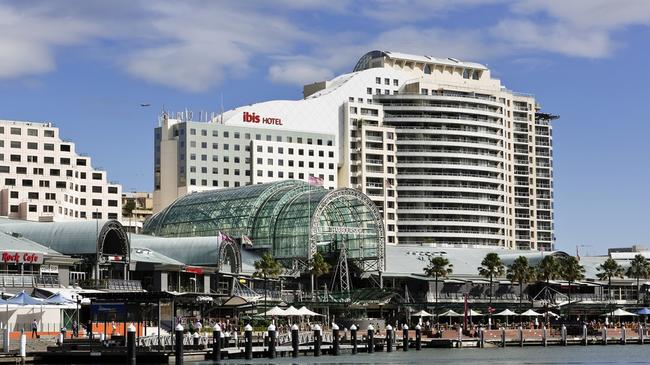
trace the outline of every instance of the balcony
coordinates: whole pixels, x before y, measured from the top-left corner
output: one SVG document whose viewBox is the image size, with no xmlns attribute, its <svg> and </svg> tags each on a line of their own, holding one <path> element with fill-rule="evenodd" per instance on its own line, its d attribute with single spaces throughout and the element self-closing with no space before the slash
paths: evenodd
<svg viewBox="0 0 650 365">
<path fill-rule="evenodd" d="M 137 280 L 106 279 L 96 280 L 91 279 L 87 279 L 79 283 L 83 289 L 96 289 L 112 291 L 126 292 L 143 291 L 141 281 Z"/>
</svg>

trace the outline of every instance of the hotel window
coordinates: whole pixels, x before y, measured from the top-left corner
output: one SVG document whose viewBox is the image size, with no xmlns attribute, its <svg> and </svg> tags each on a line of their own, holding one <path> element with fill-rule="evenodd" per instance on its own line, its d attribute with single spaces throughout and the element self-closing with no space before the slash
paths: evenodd
<svg viewBox="0 0 650 365">
<path fill-rule="evenodd" d="M 269 153 L 273 153 L 273 148 L 272 146 L 268 146 L 267 148 L 267 152 Z"/>
<path fill-rule="evenodd" d="M 268 177 L 273 177 L 273 171 L 268 171 L 267 174 Z"/>
<path fill-rule="evenodd" d="M 102 193 L 102 187 L 100 186 L 92 186 L 92 192 L 95 193 Z"/>
<path fill-rule="evenodd" d="M 28 132 L 28 136 L 38 136 L 38 132 L 37 129 L 28 129 L 27 132 Z"/>
<path fill-rule="evenodd" d="M 381 89 L 377 88 L 375 91 L 376 96 L 377 95 L 381 95 Z"/>
<path fill-rule="evenodd" d="M 196 129 L 192 129 L 194 128 L 190 129 L 190 135 L 196 135 Z"/>
<path fill-rule="evenodd" d="M 394 79 L 393 81 L 393 85 L 396 86 L 400 85 L 399 84 L 397 79 Z"/>
<path fill-rule="evenodd" d="M 245 133 L 245 135 L 244 139 L 249 140 L 250 140 L 251 136 L 251 134 L 249 133 Z"/>
<path fill-rule="evenodd" d="M 19 128 L 13 127 L 10 129 L 10 133 L 13 135 L 21 135 L 21 129 Z"/>
<path fill-rule="evenodd" d="M 469 79 L 470 77 L 470 70 L 468 69 L 464 69 L 463 72 L 463 78 L 465 79 Z"/>
<path fill-rule="evenodd" d="M 225 163 L 229 163 L 229 156 L 224 156 L 223 158 L 223 162 Z"/>
<path fill-rule="evenodd" d="M 367 88 L 366 92 L 367 92 L 368 95 L 371 95 L 372 93 L 372 88 Z"/>
<path fill-rule="evenodd" d="M 428 95 L 428 89 L 423 89 L 425 88 L 421 89 L 421 94 L 424 95 Z"/>
<path fill-rule="evenodd" d="M 21 156 L 19 155 L 11 155 L 10 158 L 11 161 L 14 162 L 20 162 L 21 160 Z"/>
<path fill-rule="evenodd" d="M 60 146 L 60 150 L 64 152 L 69 152 L 71 151 L 71 147 L 72 146 L 63 144 Z"/>
<path fill-rule="evenodd" d="M 235 132 L 234 134 L 234 138 L 237 139 L 241 138 L 240 137 L 240 133 L 239 132 Z"/>
<path fill-rule="evenodd" d="M 424 69 L 424 73 L 427 74 L 431 74 L 431 69 L 430 65 L 425 65 Z"/>
<path fill-rule="evenodd" d="M 226 138 L 229 138 L 229 133 L 228 131 L 224 131 L 223 135 L 225 139 Z"/>
<path fill-rule="evenodd" d="M 218 130 L 217 132 L 216 130 L 212 132 L 212 136 L 214 137 L 218 137 Z"/>
<path fill-rule="evenodd" d="M 377 84 L 381 84 L 381 78 L 380 77 L 376 77 L 376 82 Z"/>
<path fill-rule="evenodd" d="M 207 136 L 207 130 L 202 129 L 201 131 L 201 135 L 203 136 Z"/>
<path fill-rule="evenodd" d="M 384 84 L 386 85 L 390 85 L 390 80 L 389 78 L 385 78 L 384 80 Z"/>
<path fill-rule="evenodd" d="M 11 141 L 10 144 L 11 148 L 21 148 L 21 142 L 19 141 Z"/>
</svg>

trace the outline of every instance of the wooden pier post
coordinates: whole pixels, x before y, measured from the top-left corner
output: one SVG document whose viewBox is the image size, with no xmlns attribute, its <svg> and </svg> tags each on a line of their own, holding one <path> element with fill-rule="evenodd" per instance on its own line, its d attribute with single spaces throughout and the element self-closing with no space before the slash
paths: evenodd
<svg viewBox="0 0 650 365">
<path fill-rule="evenodd" d="M 272 323 L 268 326 L 267 330 L 268 334 L 268 359 L 272 359 L 276 358 L 276 326 Z"/>
<path fill-rule="evenodd" d="M 415 328 L 416 344 L 416 351 L 420 351 L 422 347 L 421 344 L 421 327 L 418 323 Z"/>
<path fill-rule="evenodd" d="M 127 364 L 132 365 L 136 365 L 136 328 L 131 323 L 127 329 L 127 336 L 126 340 L 127 344 Z"/>
<path fill-rule="evenodd" d="M 502 327 L 501 330 L 501 343 L 503 348 L 507 347 L 506 346 L 506 332 L 505 328 Z"/>
<path fill-rule="evenodd" d="M 316 324 L 313 328 L 314 344 L 314 356 L 318 358 L 321 354 L 322 334 L 320 325 Z"/>
<path fill-rule="evenodd" d="M 299 330 L 298 325 L 294 323 L 291 328 L 291 333 L 292 353 L 292 357 L 296 358 L 297 356 L 298 358 L 299 350 Z"/>
<path fill-rule="evenodd" d="M 244 329 L 245 353 L 245 359 L 248 360 L 252 359 L 252 341 L 253 343 L 252 337 L 253 327 L 249 324 L 247 324 Z"/>
<path fill-rule="evenodd" d="M 408 351 L 409 343 L 408 329 L 409 329 L 408 325 L 404 324 L 403 327 L 403 342 L 402 340 L 403 351 Z"/>
<path fill-rule="evenodd" d="M 183 363 L 183 330 L 184 330 L 183 326 L 179 323 L 175 328 L 175 338 L 176 342 L 175 345 L 175 364 L 178 365 L 182 365 Z"/>
<path fill-rule="evenodd" d="M 386 327 L 386 334 L 385 338 L 386 346 L 386 351 L 388 352 L 392 352 L 393 350 L 393 329 L 392 327 L 389 323 Z"/>
<path fill-rule="evenodd" d="M 357 354 L 358 350 L 357 337 L 357 326 L 354 324 L 352 324 L 350 328 L 351 337 L 352 353 L 353 355 Z"/>
<path fill-rule="evenodd" d="M 373 327 L 371 323 L 367 329 L 367 352 L 369 353 L 373 353 L 374 351 L 374 325 Z"/>
<path fill-rule="evenodd" d="M 562 346 L 567 346 L 567 330 L 565 325 L 563 324 L 561 327 L 561 342 Z"/>
<path fill-rule="evenodd" d="M 339 334 L 339 327 L 336 323 L 332 323 L 332 355 L 334 356 L 338 356 L 340 351 L 339 352 L 340 348 L 339 341 L 340 341 Z"/>
<path fill-rule="evenodd" d="M 218 362 L 222 361 L 221 360 L 221 328 L 219 324 L 217 322 L 213 328 L 213 361 Z"/>
<path fill-rule="evenodd" d="M 607 345 L 608 339 L 607 327 L 603 327 L 601 331 L 602 333 L 601 335 L 602 339 L 602 343 L 603 345 Z"/>
<path fill-rule="evenodd" d="M 543 347 L 547 347 L 548 343 L 548 338 L 547 329 L 545 325 L 542 330 L 542 343 Z"/>
</svg>

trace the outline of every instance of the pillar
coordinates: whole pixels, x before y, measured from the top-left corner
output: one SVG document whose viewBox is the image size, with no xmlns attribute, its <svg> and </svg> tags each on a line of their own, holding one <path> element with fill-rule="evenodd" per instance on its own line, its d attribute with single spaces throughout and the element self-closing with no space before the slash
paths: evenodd
<svg viewBox="0 0 650 365">
<path fill-rule="evenodd" d="M 175 364 L 178 365 L 182 365 L 183 363 L 183 332 L 184 328 L 183 327 L 180 323 L 176 326 L 175 331 Z"/>
<path fill-rule="evenodd" d="M 415 328 L 416 351 L 420 351 L 422 347 L 421 344 L 421 327 L 418 323 Z"/>
<path fill-rule="evenodd" d="M 357 354 L 358 350 L 357 339 L 357 326 L 354 324 L 352 324 L 350 328 L 351 337 L 352 353 L 353 355 Z"/>
<path fill-rule="evenodd" d="M 249 360 L 252 359 L 252 333 L 253 329 L 251 325 L 247 324 L 244 329 L 245 345 L 245 359 Z"/>
<path fill-rule="evenodd" d="M 130 365 L 136 365 L 136 330 L 132 323 L 127 327 L 127 336 L 126 340 L 127 344 L 127 363 Z"/>
<path fill-rule="evenodd" d="M 386 351 L 388 352 L 392 352 L 393 350 L 393 329 L 391 325 L 390 324 L 386 326 L 386 335 L 385 339 L 386 343 Z"/>
<path fill-rule="evenodd" d="M 337 356 L 339 355 L 339 351 L 340 347 L 339 342 L 340 341 L 339 334 L 339 327 L 336 323 L 332 323 L 332 355 Z"/>
<path fill-rule="evenodd" d="M 374 325 L 373 327 L 371 323 L 367 329 L 367 352 L 369 353 L 373 353 L 374 351 Z"/>
<path fill-rule="evenodd" d="M 296 358 L 297 356 L 298 358 L 299 348 L 299 330 L 298 325 L 294 324 L 291 328 L 291 333 L 292 353 L 292 357 Z"/>
<path fill-rule="evenodd" d="M 320 325 L 316 324 L 313 328 L 314 344 L 314 356 L 316 357 L 320 356 L 321 352 L 322 336 L 321 328 Z"/>
<path fill-rule="evenodd" d="M 276 357 L 276 326 L 272 323 L 268 326 L 267 330 L 268 334 L 268 358 L 273 359 Z"/>
<path fill-rule="evenodd" d="M 221 328 L 219 324 L 217 322 L 213 328 L 213 360 L 216 362 L 220 362 L 221 358 Z"/>
<path fill-rule="evenodd" d="M 408 351 L 409 344 L 408 329 L 408 325 L 404 324 L 403 327 L 403 342 L 402 340 L 403 351 Z"/>
</svg>

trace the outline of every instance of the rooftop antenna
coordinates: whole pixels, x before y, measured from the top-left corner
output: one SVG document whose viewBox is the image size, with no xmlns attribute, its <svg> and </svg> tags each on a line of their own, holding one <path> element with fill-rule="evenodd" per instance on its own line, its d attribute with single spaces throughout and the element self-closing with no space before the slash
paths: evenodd
<svg viewBox="0 0 650 365">
<path fill-rule="evenodd" d="M 221 104 L 220 106 L 221 108 L 220 123 L 223 124 L 223 115 L 224 111 L 223 102 L 223 93 L 221 93 Z"/>
</svg>

